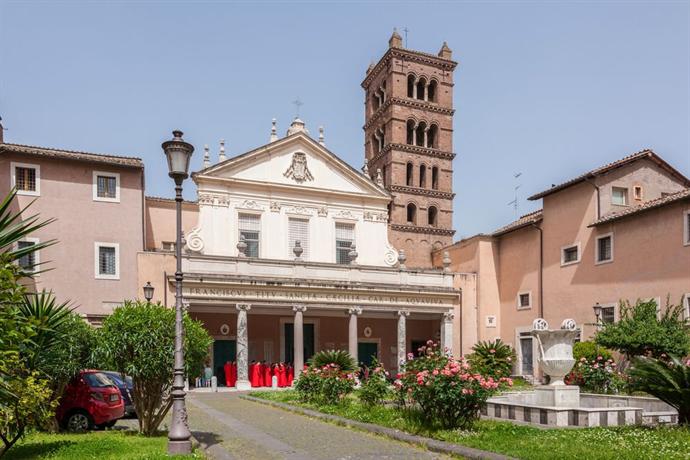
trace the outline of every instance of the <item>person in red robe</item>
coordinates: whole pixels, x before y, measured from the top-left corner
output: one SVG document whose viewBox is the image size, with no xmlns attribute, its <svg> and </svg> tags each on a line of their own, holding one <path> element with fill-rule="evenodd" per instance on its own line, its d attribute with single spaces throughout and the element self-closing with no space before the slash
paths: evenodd
<svg viewBox="0 0 690 460">
<path fill-rule="evenodd" d="M 251 387 L 257 387 L 258 385 L 258 368 L 257 364 L 253 361 L 249 364 L 248 371 Z"/>
<path fill-rule="evenodd" d="M 265 361 L 261 361 L 258 366 L 258 386 L 261 387 L 265 386 L 265 370 L 266 366 Z"/>
<path fill-rule="evenodd" d="M 268 363 L 264 365 L 264 380 L 263 382 L 265 387 L 271 387 L 272 385 L 272 366 Z"/>
<path fill-rule="evenodd" d="M 285 367 L 284 363 L 280 363 L 277 368 L 278 382 L 278 387 L 285 387 L 287 382 Z"/>
<path fill-rule="evenodd" d="M 232 386 L 231 385 L 231 381 L 232 377 L 231 376 L 232 366 L 230 362 L 231 361 L 226 361 L 224 367 L 225 385 L 228 387 Z"/>
<path fill-rule="evenodd" d="M 292 366 L 293 365 L 288 365 L 287 374 L 287 383 L 286 381 L 288 387 L 292 386 L 294 378 L 294 370 Z"/>
<path fill-rule="evenodd" d="M 237 378 L 237 363 L 232 361 L 231 366 L 231 386 L 234 387 L 236 386 Z"/>
</svg>

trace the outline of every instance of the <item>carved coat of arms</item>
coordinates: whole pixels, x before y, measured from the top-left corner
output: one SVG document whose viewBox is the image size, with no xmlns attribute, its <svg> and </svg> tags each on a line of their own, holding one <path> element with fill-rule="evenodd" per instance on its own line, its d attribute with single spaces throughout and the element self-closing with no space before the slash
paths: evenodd
<svg viewBox="0 0 690 460">
<path fill-rule="evenodd" d="M 292 158 L 292 162 L 288 169 L 285 171 L 284 176 L 292 179 L 300 183 L 306 181 L 310 181 L 314 179 L 312 175 L 307 166 L 307 159 L 305 153 L 299 152 L 294 153 Z"/>
</svg>

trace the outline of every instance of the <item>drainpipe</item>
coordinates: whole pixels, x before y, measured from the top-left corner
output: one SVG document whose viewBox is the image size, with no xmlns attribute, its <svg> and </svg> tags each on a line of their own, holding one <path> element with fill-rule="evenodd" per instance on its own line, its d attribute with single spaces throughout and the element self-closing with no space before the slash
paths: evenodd
<svg viewBox="0 0 690 460">
<path fill-rule="evenodd" d="M 600 187 L 593 182 L 592 183 L 591 179 L 585 178 L 585 181 L 594 187 L 596 191 L 596 218 L 598 221 L 601 217 L 600 204 Z"/>
<path fill-rule="evenodd" d="M 539 272 L 538 279 L 539 301 L 539 317 L 544 318 L 543 286 L 543 231 L 541 227 L 532 222 L 531 225 L 539 231 Z"/>
</svg>

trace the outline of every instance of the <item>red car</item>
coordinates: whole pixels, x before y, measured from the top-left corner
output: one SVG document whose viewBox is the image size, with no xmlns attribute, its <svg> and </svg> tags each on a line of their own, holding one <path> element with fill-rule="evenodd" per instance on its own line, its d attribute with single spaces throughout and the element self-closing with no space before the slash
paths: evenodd
<svg viewBox="0 0 690 460">
<path fill-rule="evenodd" d="M 63 428 L 72 431 L 83 431 L 95 428 L 102 429 L 112 427 L 124 414 L 124 404 L 119 389 L 106 375 L 96 370 L 83 370 L 67 386 L 56 412 L 56 418 Z"/>
</svg>

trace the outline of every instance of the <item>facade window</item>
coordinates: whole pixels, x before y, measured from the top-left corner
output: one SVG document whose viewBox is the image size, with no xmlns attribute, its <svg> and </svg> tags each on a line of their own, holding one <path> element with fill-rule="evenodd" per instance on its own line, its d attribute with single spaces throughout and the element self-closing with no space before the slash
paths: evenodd
<svg viewBox="0 0 690 460">
<path fill-rule="evenodd" d="M 425 122 L 420 122 L 417 126 L 415 130 L 415 143 L 414 145 L 422 147 L 426 145 L 425 142 L 426 134 L 427 130 L 427 126 Z"/>
<path fill-rule="evenodd" d="M 97 201 L 120 202 L 120 175 L 116 173 L 103 172 L 99 171 L 93 171 L 93 200 Z"/>
<path fill-rule="evenodd" d="M 527 309 L 531 308 L 531 292 L 522 292 L 517 294 L 517 308 L 520 309 Z"/>
<path fill-rule="evenodd" d="M 534 358 L 533 339 L 530 332 L 519 332 L 519 359 L 520 363 L 519 368 L 519 374 L 525 376 L 534 375 L 534 367 L 533 362 Z"/>
<path fill-rule="evenodd" d="M 39 254 L 37 250 L 28 254 L 23 255 L 17 259 L 17 263 L 22 270 L 26 272 L 34 272 L 39 263 Z M 36 238 L 26 238 L 23 240 L 17 242 L 17 250 L 20 250 L 32 247 L 40 241 Z"/>
<path fill-rule="evenodd" d="M 617 205 L 626 206 L 628 203 L 628 189 L 621 187 L 612 187 L 612 204 Z"/>
<path fill-rule="evenodd" d="M 103 243 L 97 242 L 95 245 L 95 276 L 99 279 L 119 279 L 119 244 L 115 243 Z"/>
<path fill-rule="evenodd" d="M 40 167 L 39 165 L 11 162 L 12 184 L 17 190 L 17 195 L 31 195 L 36 196 L 40 195 Z"/>
<path fill-rule="evenodd" d="M 686 293 L 684 296 L 683 301 L 683 317 L 686 321 L 690 320 L 690 293 Z"/>
<path fill-rule="evenodd" d="M 415 85 L 415 76 L 410 74 L 407 78 L 407 95 L 410 99 L 414 97 Z"/>
<path fill-rule="evenodd" d="M 291 259 L 295 257 L 293 250 L 297 241 L 299 241 L 303 251 L 301 257 L 304 261 L 309 259 L 309 219 L 293 218 L 289 218 L 288 223 L 288 248 L 289 252 L 288 255 Z"/>
<path fill-rule="evenodd" d="M 634 186 L 633 191 L 634 199 L 638 201 L 644 200 L 643 199 L 643 187 L 641 186 Z"/>
<path fill-rule="evenodd" d="M 336 242 L 336 263 L 341 264 L 350 264 L 349 254 L 351 247 L 355 242 L 355 224 L 342 223 L 336 222 L 335 226 Z"/>
<path fill-rule="evenodd" d="M 684 245 L 690 245 L 690 210 L 686 211 L 684 211 Z"/>
<path fill-rule="evenodd" d="M 601 319 L 602 323 L 614 323 L 615 321 L 615 306 L 604 306 L 601 310 Z"/>
<path fill-rule="evenodd" d="M 427 92 L 427 96 L 428 101 L 432 102 L 436 102 L 437 84 L 436 80 L 431 80 L 428 87 Z"/>
<path fill-rule="evenodd" d="M 596 238 L 596 263 L 600 264 L 601 263 L 609 262 L 613 261 L 613 237 L 612 233 L 608 233 L 610 234 L 603 235 Z"/>
<path fill-rule="evenodd" d="M 421 164 L 420 168 L 419 177 L 419 187 L 421 188 L 425 188 L 426 186 L 426 165 Z"/>
<path fill-rule="evenodd" d="M 162 251 L 166 251 L 173 252 L 175 251 L 175 242 L 168 241 L 164 241 L 161 243 L 161 247 Z"/>
<path fill-rule="evenodd" d="M 438 188 L 438 182 L 439 176 L 438 171 L 439 173 L 438 167 L 434 166 L 433 168 L 432 166 L 432 189 L 437 190 Z"/>
<path fill-rule="evenodd" d="M 250 214 L 238 214 L 238 225 L 239 231 L 238 238 L 243 239 L 247 246 L 244 254 L 248 257 L 259 257 L 260 236 L 261 230 L 261 220 L 260 215 Z"/>
<path fill-rule="evenodd" d="M 561 266 L 569 265 L 580 262 L 580 244 L 579 243 L 569 246 L 563 247 L 561 250 Z"/>
<path fill-rule="evenodd" d="M 426 92 L 425 94 L 426 86 L 426 79 L 422 77 L 418 81 L 416 85 L 416 99 L 421 100 L 426 100 Z"/>
<path fill-rule="evenodd" d="M 429 129 L 427 135 L 427 147 L 430 148 L 438 148 L 436 144 L 437 144 L 437 135 L 438 129 L 437 125 L 432 124 Z"/>
<path fill-rule="evenodd" d="M 406 126 L 407 132 L 406 139 L 406 143 L 409 145 L 415 145 L 415 122 L 412 120 L 408 120 Z"/>
<path fill-rule="evenodd" d="M 412 163 L 407 163 L 406 170 L 406 185 L 409 186 L 413 186 L 413 171 L 414 167 Z"/>
<path fill-rule="evenodd" d="M 428 225 L 431 226 L 436 227 L 437 225 L 438 212 L 436 207 L 431 205 L 428 209 Z"/>
<path fill-rule="evenodd" d="M 407 217 L 407 223 L 413 225 L 415 224 L 416 220 L 416 205 L 412 203 L 409 203 L 406 208 L 407 214 L 406 219 Z"/>
</svg>

